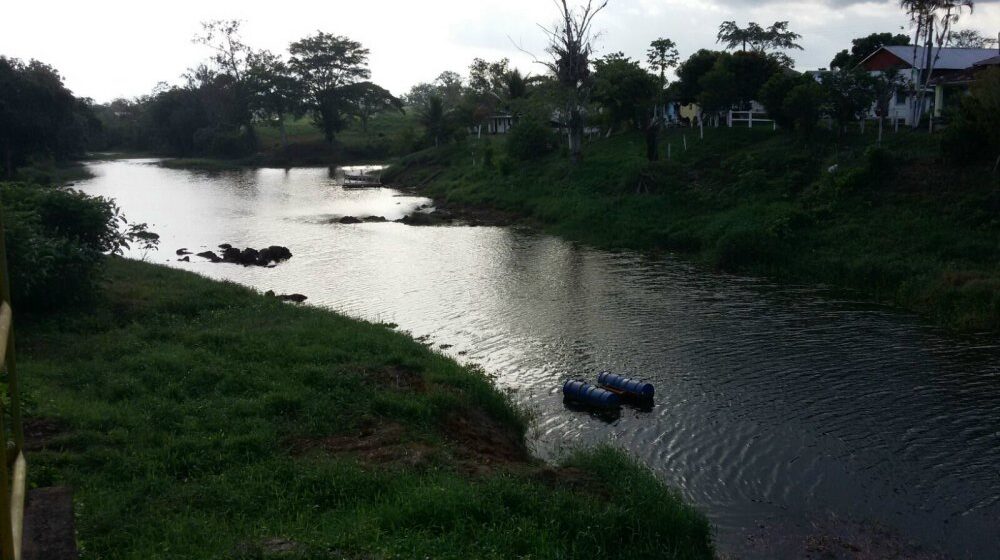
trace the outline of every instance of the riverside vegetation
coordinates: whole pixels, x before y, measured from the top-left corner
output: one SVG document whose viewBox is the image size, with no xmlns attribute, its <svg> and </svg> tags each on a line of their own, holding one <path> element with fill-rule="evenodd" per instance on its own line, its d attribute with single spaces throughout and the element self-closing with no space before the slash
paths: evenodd
<svg viewBox="0 0 1000 560">
<path fill-rule="evenodd" d="M 644 139 L 639 133 L 625 133 L 592 142 L 582 163 L 573 166 L 555 147 L 555 138 L 512 138 L 459 144 L 420 152 L 404 158 L 382 176 L 397 185 L 418 185 L 420 192 L 452 207 L 485 207 L 512 214 L 544 230 L 599 247 L 678 252 L 719 270 L 764 275 L 785 281 L 819 283 L 860 291 L 875 299 L 916 311 L 934 322 L 963 332 L 1000 331 L 1000 183 L 985 164 L 951 165 L 942 162 L 938 137 L 911 131 L 887 134 L 882 147 L 876 147 L 872 130 L 863 136 L 856 130 L 839 138 L 818 130 L 808 142 L 766 129 L 710 129 L 700 141 L 697 130 L 673 130 L 664 137 L 673 155 L 669 161 L 648 162 L 644 156 Z"/>
<path fill-rule="evenodd" d="M 34 184 L 0 184 L 13 276 L 31 485 L 68 485 L 74 487 L 79 543 L 85 558 L 305 558 L 382 557 L 487 558 L 712 558 L 713 552 L 709 522 L 634 460 L 611 448 L 578 450 L 555 467 L 530 458 L 524 440 L 530 419 L 481 372 L 460 365 L 385 326 L 349 319 L 324 310 L 289 305 L 242 287 L 159 266 L 101 255 L 130 243 L 156 243 L 139 223 L 119 232 L 122 217 L 112 201 Z"/>
</svg>

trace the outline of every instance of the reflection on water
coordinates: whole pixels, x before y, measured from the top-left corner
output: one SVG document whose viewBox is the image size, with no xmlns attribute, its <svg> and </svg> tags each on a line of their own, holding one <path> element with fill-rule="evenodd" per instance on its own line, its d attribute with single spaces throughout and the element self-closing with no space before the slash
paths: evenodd
<svg viewBox="0 0 1000 560">
<path fill-rule="evenodd" d="M 161 250 L 147 259 L 268 290 L 307 294 L 310 302 L 362 318 L 396 323 L 416 336 L 426 336 L 453 356 L 480 364 L 538 416 L 532 439 L 537 453 L 551 459 L 572 446 L 606 442 L 628 449 L 712 517 L 722 549 L 748 556 L 801 555 L 801 542 L 763 552 L 747 543 L 769 528 L 806 533 L 833 517 L 861 522 L 876 520 L 917 541 L 961 557 L 990 558 L 1000 547 L 1000 349 L 994 342 L 945 338 L 907 317 L 862 304 L 833 300 L 810 289 L 771 286 L 760 281 L 704 273 L 679 262 L 589 250 L 552 237 L 503 228 L 413 228 L 394 223 L 351 225 L 331 224 L 344 215 L 399 218 L 430 201 L 384 189 L 343 190 L 325 169 L 267 170 L 209 174 L 163 169 L 144 161 L 96 163 L 97 178 L 78 185 L 88 193 L 115 197 L 130 219 L 148 222 L 164 238 Z M 629 409 L 611 423 L 562 406 L 560 384 L 567 377 L 591 378 L 605 368 L 646 378 L 657 384 L 658 405 L 648 413 Z M 176 262 L 175 249 L 214 249 L 219 243 L 257 247 L 276 244 L 289 246 L 295 258 L 274 269 Z"/>
</svg>

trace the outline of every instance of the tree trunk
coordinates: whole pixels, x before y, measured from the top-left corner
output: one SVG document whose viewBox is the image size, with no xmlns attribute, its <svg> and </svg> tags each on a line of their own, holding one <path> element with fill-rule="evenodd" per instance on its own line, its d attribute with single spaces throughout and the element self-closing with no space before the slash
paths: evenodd
<svg viewBox="0 0 1000 560">
<path fill-rule="evenodd" d="M 647 152 L 647 158 L 649 162 L 659 161 L 659 127 L 654 120 L 654 122 L 648 125 L 645 131 L 645 136 Z"/>
<path fill-rule="evenodd" d="M 575 108 L 570 111 L 570 116 L 568 126 L 568 138 L 570 158 L 573 163 L 578 163 L 582 158 L 582 145 L 583 127 L 582 116 L 579 110 Z"/>
</svg>

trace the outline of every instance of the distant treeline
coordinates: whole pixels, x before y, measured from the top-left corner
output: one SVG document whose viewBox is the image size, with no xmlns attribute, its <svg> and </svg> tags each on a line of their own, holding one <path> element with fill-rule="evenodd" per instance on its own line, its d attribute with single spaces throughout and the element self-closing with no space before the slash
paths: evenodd
<svg viewBox="0 0 1000 560">
<path fill-rule="evenodd" d="M 233 158 L 253 154 L 257 148 L 256 125 L 269 124 L 283 126 L 285 117 L 311 115 L 329 143 L 354 119 L 364 123 L 376 113 L 389 110 L 401 110 L 401 102 L 383 88 L 369 81 L 368 50 L 348 38 L 320 32 L 290 44 L 288 58 L 248 46 L 240 36 L 240 21 L 213 21 L 203 24 L 203 33 L 194 39 L 214 52 L 209 60 L 188 72 L 183 86 L 158 86 L 151 94 L 132 100 L 120 99 L 94 109 L 104 126 L 106 147 L 158 152 L 179 156 L 207 156 Z"/>
</svg>

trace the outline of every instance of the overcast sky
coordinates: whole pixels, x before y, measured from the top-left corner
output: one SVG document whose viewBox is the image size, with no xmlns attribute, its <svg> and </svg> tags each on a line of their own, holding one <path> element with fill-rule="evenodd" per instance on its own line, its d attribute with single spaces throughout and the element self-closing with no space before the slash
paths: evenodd
<svg viewBox="0 0 1000 560">
<path fill-rule="evenodd" d="M 416 82 L 431 81 L 443 70 L 465 71 L 473 57 L 492 59 L 508 57 L 525 72 L 539 73 L 542 69 L 514 46 L 544 56 L 544 39 L 537 25 L 555 22 L 556 12 L 551 0 L 329 0 L 322 2 L 295 0 L 174 0 L 170 2 L 139 2 L 135 0 L 48 1 L 44 0 L 5 0 L 0 15 L 0 54 L 26 59 L 37 58 L 58 68 L 76 95 L 91 97 L 100 102 L 147 93 L 159 82 L 178 83 L 182 73 L 208 56 L 206 49 L 191 42 L 204 19 L 244 19 L 244 36 L 252 46 L 284 53 L 289 43 L 318 30 L 352 37 L 370 49 L 373 80 L 400 95 Z M 800 70 L 825 67 L 836 52 L 848 46 L 852 38 L 882 31 L 909 32 L 908 23 L 896 1 L 802 0 L 794 3 L 778 0 L 613 0 L 596 21 L 598 53 L 620 51 L 641 60 L 650 41 L 662 36 L 676 40 L 683 59 L 700 48 L 713 48 L 719 22 L 732 19 L 743 25 L 750 20 L 765 24 L 788 19 L 792 30 L 802 33 L 805 50 L 792 53 Z M 958 24 L 995 36 L 1000 29 L 1000 1 L 977 2 L 976 11 Z"/>
</svg>

